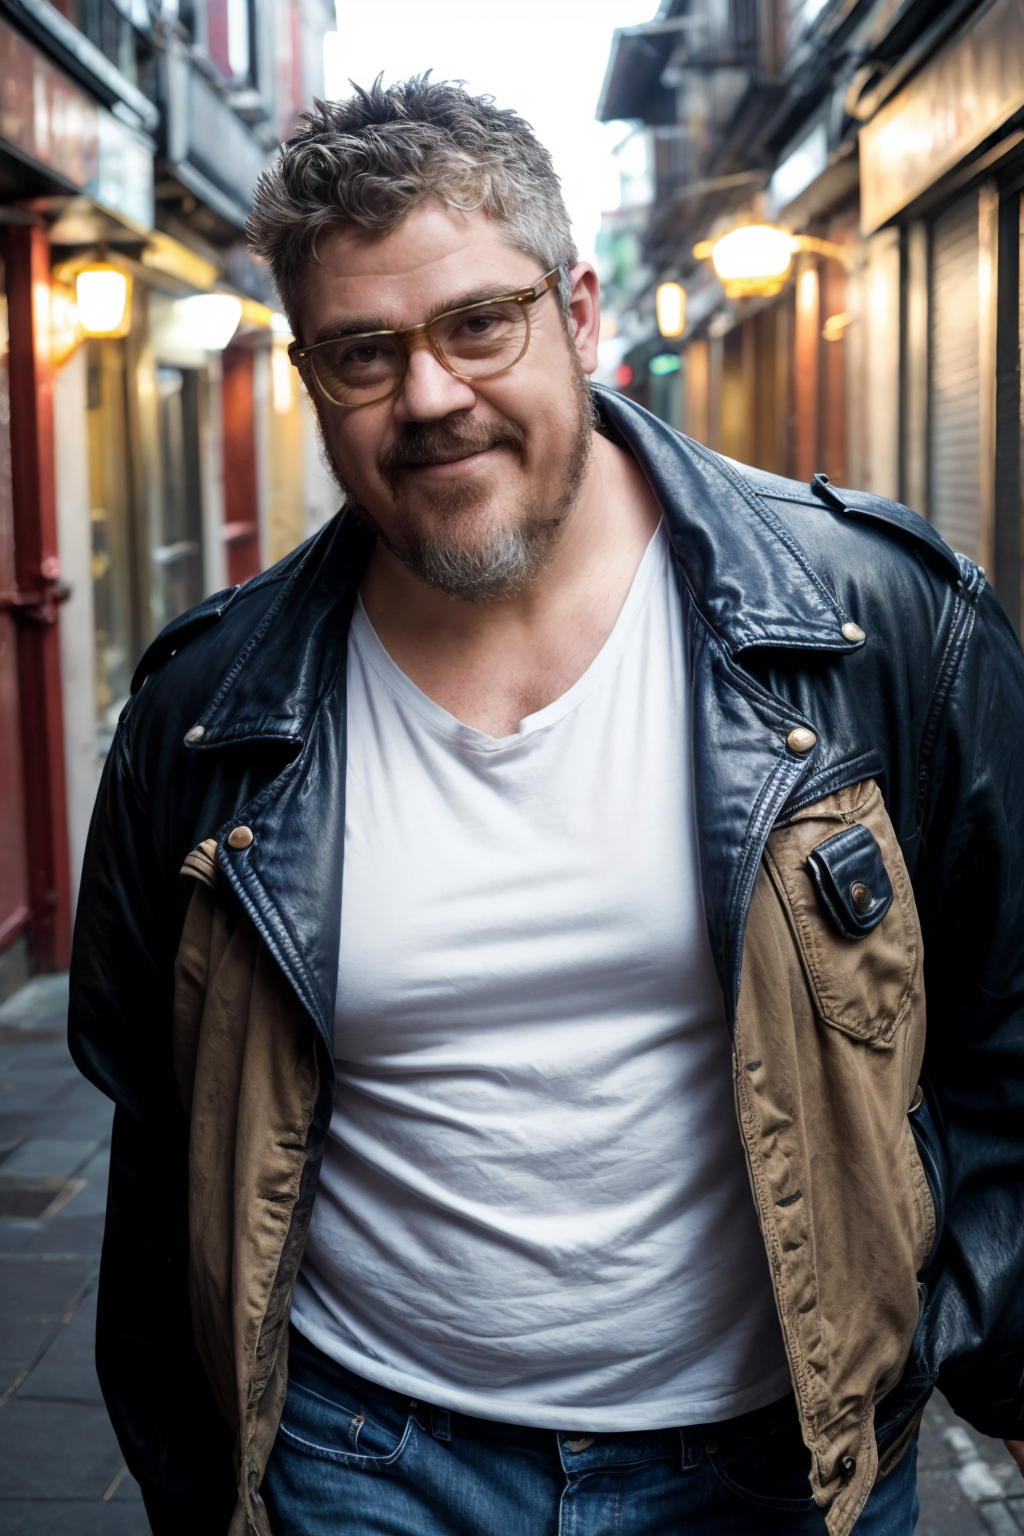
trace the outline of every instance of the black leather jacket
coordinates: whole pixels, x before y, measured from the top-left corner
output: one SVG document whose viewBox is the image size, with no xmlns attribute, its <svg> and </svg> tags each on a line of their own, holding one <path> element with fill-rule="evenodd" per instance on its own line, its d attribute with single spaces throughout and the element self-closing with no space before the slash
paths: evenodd
<svg viewBox="0 0 1024 1536">
<path fill-rule="evenodd" d="M 735 1010 L 745 918 L 766 837 L 782 811 L 868 776 L 878 779 L 912 879 L 926 946 L 928 1111 L 920 1149 L 943 1228 L 936 1255 L 923 1278 L 921 1318 L 901 1384 L 879 1405 L 878 1439 L 891 1438 L 937 1382 L 958 1412 L 985 1434 L 1024 1439 L 1024 666 L 1017 640 L 981 572 L 903 505 L 815 482 L 810 486 L 740 467 L 683 438 L 622 397 L 596 390 L 605 430 L 633 451 L 659 498 L 676 552 L 685 602 L 693 603 L 708 634 L 692 679 L 697 813 L 708 929 L 730 1020 Z M 186 900 L 178 874 L 185 854 L 206 836 L 218 839 L 220 868 L 318 1030 L 321 1085 L 313 1135 L 323 1142 L 334 1098 L 333 1042 L 345 793 L 345 663 L 348 622 L 371 541 L 354 519 L 340 515 L 286 560 L 242 588 L 219 593 L 169 626 L 144 657 L 106 765 L 85 860 L 72 971 L 71 1045 L 78 1065 L 117 1103 L 99 1311 L 98 1364 L 110 1413 L 157 1530 L 223 1533 L 234 1501 L 230 1446 L 193 1347 L 186 1279 L 187 1125 L 175 1091 L 171 1059 L 172 971 Z M 818 744 L 804 756 L 787 747 L 787 733 L 801 724 L 814 730 Z M 241 821 L 257 834 L 250 849 L 231 850 L 225 834 Z"/>
</svg>

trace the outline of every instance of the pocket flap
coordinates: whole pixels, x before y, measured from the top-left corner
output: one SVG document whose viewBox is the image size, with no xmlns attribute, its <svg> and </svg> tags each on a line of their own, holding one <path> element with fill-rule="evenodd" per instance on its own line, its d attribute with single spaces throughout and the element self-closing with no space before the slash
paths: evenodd
<svg viewBox="0 0 1024 1536">
<path fill-rule="evenodd" d="M 818 845 L 808 856 L 807 865 L 822 904 L 842 936 L 850 941 L 864 938 L 882 921 L 893 901 L 893 890 L 878 843 L 869 829 L 862 824 L 849 827 Z"/>
<path fill-rule="evenodd" d="M 900 847 L 876 784 L 869 779 L 830 794 L 772 830 L 764 854 L 764 862 L 788 917 L 819 1018 L 830 1027 L 881 1048 L 890 1046 L 912 1007 L 923 1007 L 920 928 L 909 877 Z M 870 899 L 851 887 L 867 885 Z"/>
</svg>

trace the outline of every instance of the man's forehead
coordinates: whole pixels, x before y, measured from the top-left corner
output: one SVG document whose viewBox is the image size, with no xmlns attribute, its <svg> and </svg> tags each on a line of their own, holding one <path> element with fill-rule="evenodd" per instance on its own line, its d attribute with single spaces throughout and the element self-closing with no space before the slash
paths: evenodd
<svg viewBox="0 0 1024 1536">
<path fill-rule="evenodd" d="M 317 241 L 317 261 L 308 270 L 304 299 L 305 329 L 310 336 L 363 320 L 390 327 L 416 324 L 435 312 L 483 292 L 526 285 L 538 276 L 538 261 L 510 244 L 504 228 L 482 213 L 463 214 L 435 205 L 420 205 L 390 234 L 371 240 L 349 232 L 336 232 Z"/>
</svg>

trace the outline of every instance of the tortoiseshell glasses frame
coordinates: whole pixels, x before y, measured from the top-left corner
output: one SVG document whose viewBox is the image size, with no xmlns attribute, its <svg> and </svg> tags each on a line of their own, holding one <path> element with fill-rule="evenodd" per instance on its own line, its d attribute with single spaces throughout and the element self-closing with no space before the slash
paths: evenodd
<svg viewBox="0 0 1024 1536">
<path fill-rule="evenodd" d="M 556 286 L 565 269 L 557 266 L 528 286 L 494 298 L 458 306 L 422 323 L 400 329 L 384 329 L 328 338 L 304 348 L 294 341 L 287 351 L 291 361 L 327 401 L 344 409 L 355 409 L 391 398 L 401 387 L 407 372 L 410 350 L 423 338 L 440 364 L 456 378 L 469 382 L 506 373 L 522 359 L 530 343 L 530 307 Z"/>
</svg>

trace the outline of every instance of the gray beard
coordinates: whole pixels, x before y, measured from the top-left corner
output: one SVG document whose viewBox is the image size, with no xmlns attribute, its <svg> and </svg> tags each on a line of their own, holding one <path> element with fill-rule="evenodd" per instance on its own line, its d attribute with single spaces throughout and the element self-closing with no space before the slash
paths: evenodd
<svg viewBox="0 0 1024 1536">
<path fill-rule="evenodd" d="M 419 580 L 453 598 L 476 603 L 511 597 L 529 587 L 541 574 L 551 558 L 560 529 L 576 504 L 590 460 L 596 415 L 587 377 L 579 369 L 575 380 L 578 409 L 577 428 L 558 503 L 544 515 L 528 512 L 513 524 L 494 531 L 474 547 L 466 547 L 458 538 L 459 515 L 470 511 L 480 496 L 475 487 L 454 485 L 438 493 L 434 505 L 452 525 L 450 536 L 445 528 L 424 536 L 408 528 L 401 544 L 389 537 L 366 508 L 355 500 L 332 465 L 334 475 L 346 499 L 346 506 L 371 528 L 379 539 Z"/>
<path fill-rule="evenodd" d="M 414 546 L 399 550 L 389 545 L 411 572 L 426 584 L 452 597 L 471 602 L 485 602 L 511 596 L 525 589 L 539 576 L 550 558 L 557 533 L 569 511 L 569 506 L 559 516 L 495 530 L 484 543 L 471 549 L 439 536 L 421 538 Z"/>
</svg>

